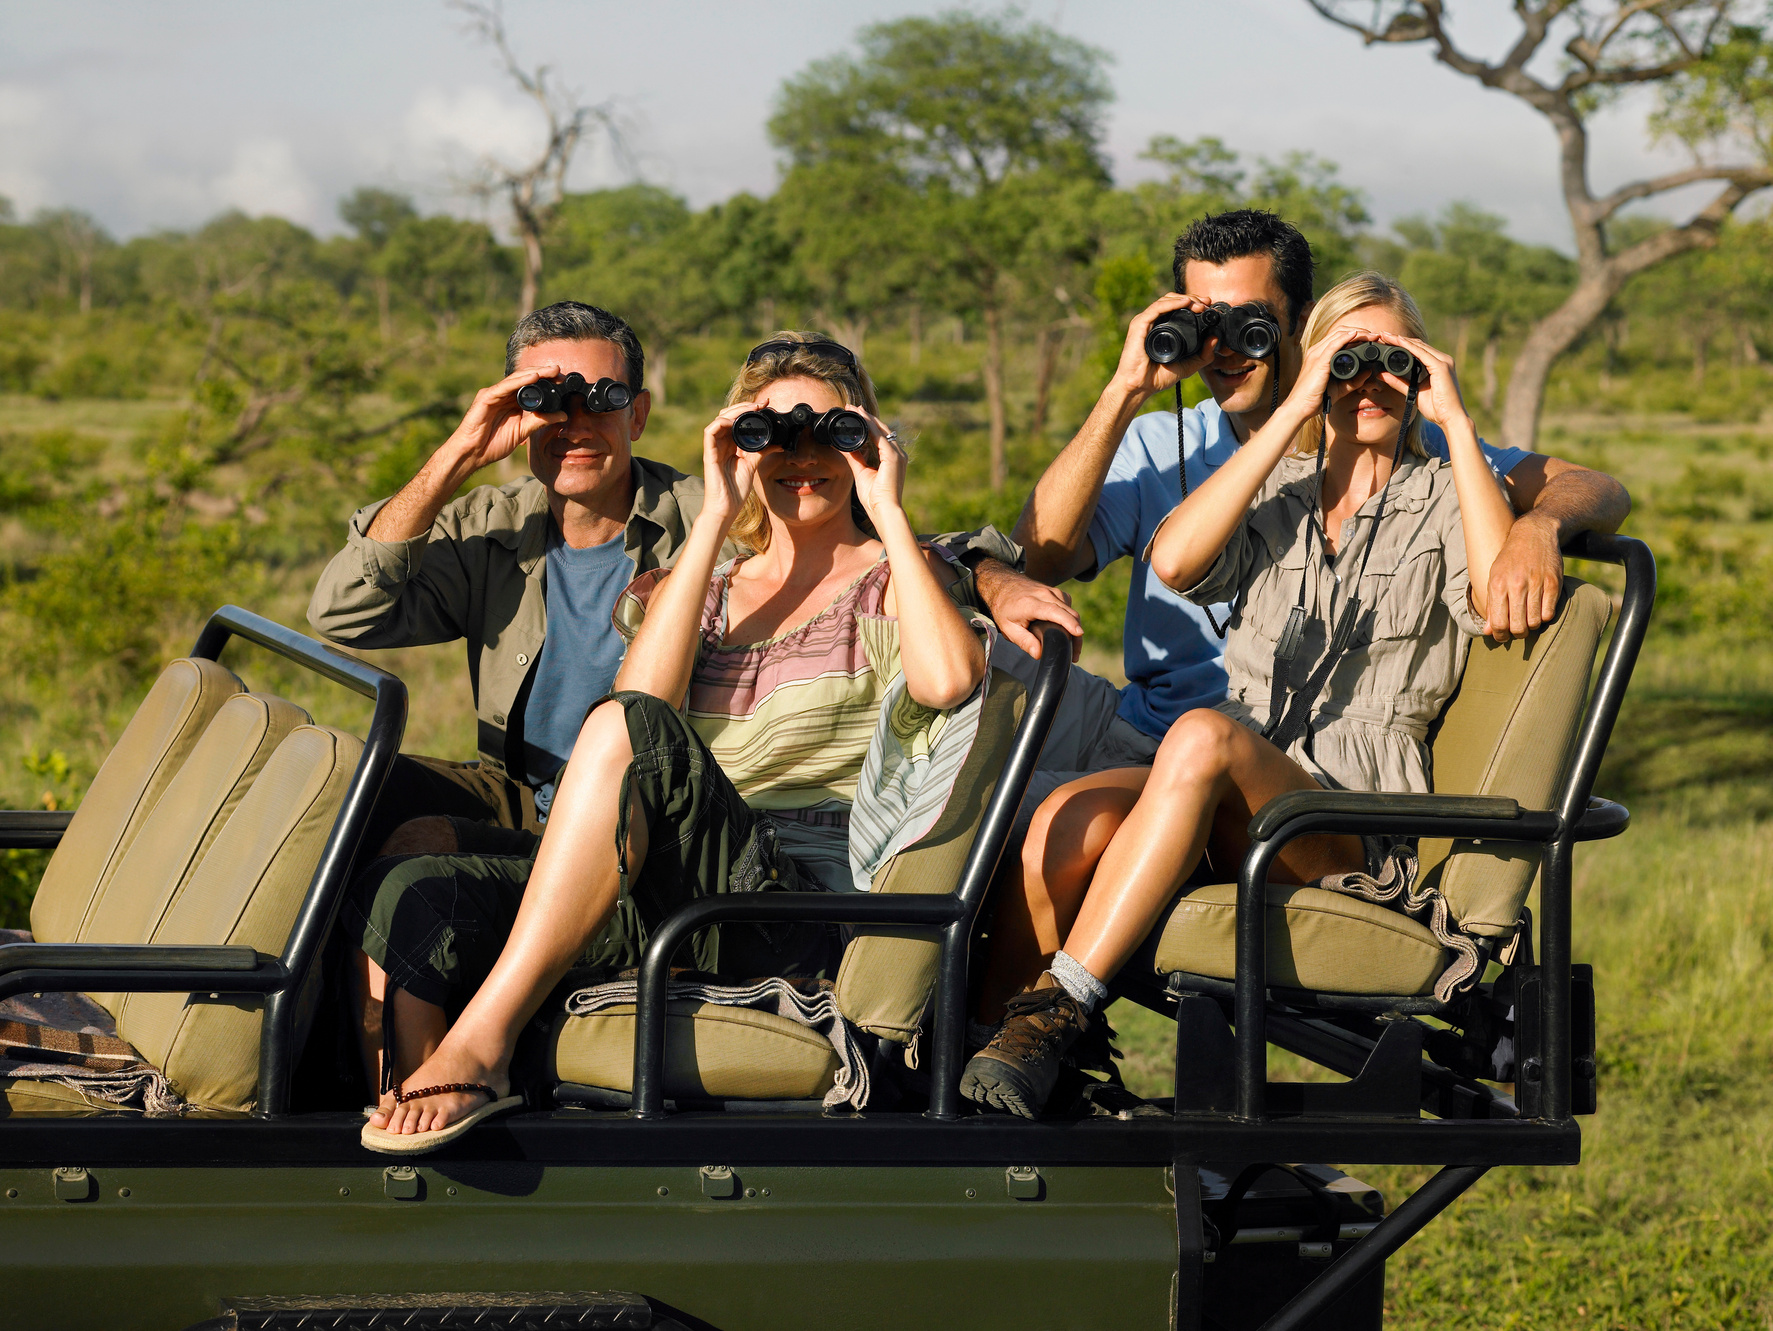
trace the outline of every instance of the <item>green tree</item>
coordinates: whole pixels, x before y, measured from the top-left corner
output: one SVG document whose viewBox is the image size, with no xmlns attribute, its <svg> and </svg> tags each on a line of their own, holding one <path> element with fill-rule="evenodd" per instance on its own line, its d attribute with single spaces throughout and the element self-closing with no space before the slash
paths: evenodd
<svg viewBox="0 0 1773 1331">
<path fill-rule="evenodd" d="M 1028 242 L 1043 220 L 1043 199 L 1071 180 L 1108 183 L 1101 148 L 1104 114 L 1111 95 L 1101 52 L 1037 23 L 958 11 L 873 25 L 859 35 L 860 55 L 821 59 L 783 86 L 768 128 L 791 168 L 838 162 L 879 170 L 905 181 L 924 201 L 907 230 L 918 251 L 914 261 L 940 274 L 949 309 L 981 319 L 986 335 L 984 374 L 989 420 L 992 487 L 1005 483 L 1004 321 Z"/>
<path fill-rule="evenodd" d="M 647 384 L 657 405 L 667 405 L 668 370 L 671 347 L 687 333 L 702 326 L 722 311 L 719 286 L 715 280 L 721 224 L 716 216 L 692 213 L 683 199 L 655 186 L 641 184 L 568 196 L 563 201 L 551 232 L 561 265 L 549 288 L 561 298 L 581 299 L 610 309 L 632 323 L 647 343 Z"/>
<path fill-rule="evenodd" d="M 359 242 L 369 253 L 371 261 L 367 266 L 377 301 L 380 335 L 384 345 L 391 343 L 393 336 L 390 281 L 386 272 L 380 271 L 374 260 L 402 224 L 418 216 L 410 196 L 366 186 L 341 199 L 338 206 L 339 216 L 355 233 Z"/>
<path fill-rule="evenodd" d="M 491 278 L 503 277 L 508 271 L 507 257 L 485 225 L 445 216 L 409 218 L 396 226 L 370 264 L 372 271 L 423 308 L 433 322 L 440 345 L 448 342 L 448 334 L 464 309 L 483 300 Z"/>
</svg>

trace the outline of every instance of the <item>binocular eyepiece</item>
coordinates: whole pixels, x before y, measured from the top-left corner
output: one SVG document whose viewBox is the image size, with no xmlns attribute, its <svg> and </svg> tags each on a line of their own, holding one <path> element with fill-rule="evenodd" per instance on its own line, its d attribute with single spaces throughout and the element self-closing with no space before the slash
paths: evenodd
<svg viewBox="0 0 1773 1331">
<path fill-rule="evenodd" d="M 1330 377 L 1342 381 L 1351 380 L 1369 368 L 1390 373 L 1398 378 L 1408 380 L 1421 368 L 1415 356 L 1404 348 L 1385 343 L 1365 341 L 1346 345 L 1333 356 L 1330 366 Z"/>
<path fill-rule="evenodd" d="M 526 411 L 538 413 L 555 413 L 569 410 L 571 400 L 576 397 L 583 400 L 585 410 L 592 413 L 605 413 L 624 409 L 634 400 L 634 390 L 625 384 L 607 377 L 590 383 L 576 371 L 559 380 L 539 380 L 520 389 L 517 398 L 519 406 Z"/>
<path fill-rule="evenodd" d="M 1276 349 L 1280 339 L 1280 329 L 1274 318 L 1260 305 L 1249 303 L 1233 307 L 1220 301 L 1202 312 L 1186 308 L 1173 311 L 1154 322 L 1145 339 L 1146 354 L 1154 363 L 1166 365 L 1196 356 L 1209 336 L 1217 337 L 1220 346 L 1252 359 L 1265 359 Z"/>
<path fill-rule="evenodd" d="M 766 407 L 756 408 L 740 414 L 733 422 L 733 437 L 741 450 L 760 453 L 774 443 L 791 449 L 805 429 L 811 428 L 814 441 L 847 453 L 861 450 L 868 440 L 869 430 L 867 419 L 855 410 L 836 408 L 821 413 L 802 402 L 784 413 Z"/>
</svg>

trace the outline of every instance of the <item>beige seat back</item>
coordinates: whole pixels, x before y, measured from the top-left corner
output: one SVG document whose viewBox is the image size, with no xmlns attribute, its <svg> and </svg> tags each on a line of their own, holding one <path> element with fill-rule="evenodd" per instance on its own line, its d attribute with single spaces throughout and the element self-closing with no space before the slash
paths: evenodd
<svg viewBox="0 0 1773 1331">
<path fill-rule="evenodd" d="M 198 863 L 275 750 L 289 733 L 312 718 L 300 708 L 276 696 L 245 693 L 227 699 L 168 786 L 90 912 L 79 941 L 99 943 L 148 943 Z M 96 992 L 92 996 L 115 1014 L 123 996 Z"/>
<path fill-rule="evenodd" d="M 876 874 L 874 892 L 940 894 L 954 892 L 1025 708 L 1026 692 L 1016 680 L 1001 671 L 994 672 L 973 747 L 955 782 L 949 802 L 934 827 L 916 843 L 898 854 Z M 856 1025 L 888 1039 L 908 1041 L 915 1032 L 936 975 L 940 946 L 933 930 L 868 925 L 860 929 L 845 951 L 835 984 L 838 1008 Z"/>
<path fill-rule="evenodd" d="M 213 661 L 192 658 L 174 660 L 166 666 L 105 760 L 81 802 L 62 841 L 46 869 L 31 909 L 31 930 L 38 941 L 58 943 L 78 940 L 93 908 L 155 806 L 217 712 L 229 698 L 244 690 L 236 676 Z"/>
<path fill-rule="evenodd" d="M 265 955 L 279 956 L 288 941 L 363 747 L 358 738 L 330 728 L 303 725 L 283 740 L 223 827 L 154 932 L 154 944 L 249 945 Z M 263 1000 L 253 995 L 128 994 L 118 1017 L 119 1034 L 165 1073 L 173 1088 L 193 1106 L 232 1111 L 251 1110 L 257 1095 Z"/>
<path fill-rule="evenodd" d="M 1527 809 L 1548 809 L 1563 781 L 1583 713 L 1595 654 L 1611 616 L 1611 601 L 1598 587 L 1567 578 L 1556 621 L 1525 638 L 1502 646 L 1487 638 L 1474 639 L 1457 693 L 1447 707 L 1432 743 L 1435 792 L 1510 797 Z M 1470 841 L 1423 839 L 1419 851 L 1426 884 L 1438 884 L 1455 918 L 1472 934 L 1500 939 L 1513 931 L 1540 861 L 1537 847 L 1488 844 L 1476 849 Z"/>
</svg>

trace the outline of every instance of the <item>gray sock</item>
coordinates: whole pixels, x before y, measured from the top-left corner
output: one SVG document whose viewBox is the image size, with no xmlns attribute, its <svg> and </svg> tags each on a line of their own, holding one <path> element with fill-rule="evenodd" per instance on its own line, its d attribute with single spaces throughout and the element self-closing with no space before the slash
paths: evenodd
<svg viewBox="0 0 1773 1331">
<path fill-rule="evenodd" d="M 1049 967 L 1049 971 L 1078 1003 L 1086 1014 L 1092 1013 L 1110 997 L 1107 986 L 1081 963 L 1061 949 Z"/>
</svg>

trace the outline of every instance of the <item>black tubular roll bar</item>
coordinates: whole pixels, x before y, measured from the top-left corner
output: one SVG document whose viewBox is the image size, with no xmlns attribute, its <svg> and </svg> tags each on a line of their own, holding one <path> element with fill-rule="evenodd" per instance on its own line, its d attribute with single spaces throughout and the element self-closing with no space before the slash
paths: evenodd
<svg viewBox="0 0 1773 1331">
<path fill-rule="evenodd" d="M 777 892 L 703 898 L 675 912 L 650 936 L 640 965 L 636 1011 L 632 1115 L 641 1119 L 665 1118 L 663 1077 L 669 969 L 673 955 L 697 930 L 719 922 L 825 922 L 921 926 L 941 930 L 941 951 L 932 1004 L 934 1017 L 929 1118 L 946 1121 L 960 1117 L 959 1087 L 966 1015 L 968 966 L 973 923 L 989 889 L 1023 797 L 1068 683 L 1071 656 L 1069 635 L 1053 624 L 1038 624 L 1042 648 L 1036 679 L 1004 764 L 953 893 L 944 895 L 796 893 Z"/>
<path fill-rule="evenodd" d="M 1326 832 L 1482 839 L 1542 845 L 1539 964 L 1541 972 L 1541 1060 L 1528 1060 L 1522 1069 L 1522 1117 L 1561 1123 L 1571 1117 L 1570 899 L 1573 844 L 1624 832 L 1630 817 L 1620 805 L 1592 798 L 1592 787 L 1642 644 L 1656 592 L 1656 564 L 1646 544 L 1628 537 L 1583 532 L 1565 548 L 1573 557 L 1624 565 L 1626 576 L 1622 609 L 1588 703 L 1563 784 L 1551 810 L 1522 810 L 1513 799 L 1451 795 L 1406 795 L 1311 791 L 1291 792 L 1265 804 L 1249 824 L 1252 842 L 1240 872 L 1237 901 L 1234 1018 L 1235 1117 L 1252 1124 L 1266 1118 L 1266 890 L 1268 871 L 1282 847 L 1301 835 Z"/>
<path fill-rule="evenodd" d="M 407 689 L 397 677 L 240 607 L 226 604 L 211 615 L 190 655 L 216 661 L 232 637 L 248 640 L 375 702 L 365 744 L 282 955 L 273 959 L 241 946 L 62 944 L 13 944 L 0 947 L 0 998 L 27 991 L 215 992 L 264 994 L 257 1117 L 274 1118 L 287 1113 L 298 1042 L 297 1011 L 300 994 L 317 969 L 324 942 L 333 926 L 364 829 L 402 739 L 407 713 Z M 0 823 L 0 840 L 9 845 L 54 845 L 60 829 L 25 825 L 24 819 L 68 819 L 68 814 L 15 814 Z M 35 843 L 19 839 L 27 834 L 46 838 Z"/>
</svg>

